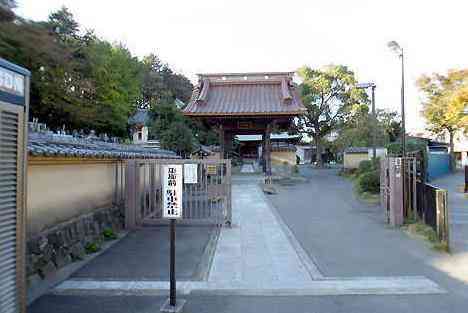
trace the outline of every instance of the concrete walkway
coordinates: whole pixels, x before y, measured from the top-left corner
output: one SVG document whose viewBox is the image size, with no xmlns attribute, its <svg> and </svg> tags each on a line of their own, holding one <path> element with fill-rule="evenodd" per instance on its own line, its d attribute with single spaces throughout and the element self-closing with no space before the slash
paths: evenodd
<svg viewBox="0 0 468 313">
<path fill-rule="evenodd" d="M 468 252 L 468 197 L 465 196 L 461 189 L 464 184 L 464 172 L 461 171 L 456 173 L 442 177 L 431 182 L 434 185 L 447 190 L 448 192 L 449 219 L 450 223 L 450 244 L 452 252 L 457 253 L 461 253 Z"/>
<path fill-rule="evenodd" d="M 310 261 L 301 258 L 294 247 L 295 238 L 288 233 L 288 229 L 283 225 L 281 220 L 276 217 L 273 209 L 266 200 L 262 192 L 254 180 L 253 181 L 233 185 L 233 227 L 222 229 L 209 278 L 209 281 L 230 282 L 236 283 L 241 281 L 257 285 L 262 284 L 268 285 L 277 282 L 306 282 L 314 278 L 321 278 L 322 276 L 316 266 Z M 303 263 L 308 263 L 307 267 Z M 296 248 L 300 245 L 296 244 Z"/>
<path fill-rule="evenodd" d="M 243 164 L 241 167 L 241 168 L 240 172 L 244 174 L 245 173 L 253 173 L 255 172 L 254 168 L 252 164 Z"/>
</svg>

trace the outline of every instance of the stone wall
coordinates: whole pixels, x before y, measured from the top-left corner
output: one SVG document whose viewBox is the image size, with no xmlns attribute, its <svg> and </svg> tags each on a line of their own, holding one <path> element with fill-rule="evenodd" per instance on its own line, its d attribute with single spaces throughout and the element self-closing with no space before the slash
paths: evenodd
<svg viewBox="0 0 468 313">
<path fill-rule="evenodd" d="M 30 285 L 42 279 L 46 278 L 61 268 L 73 262 L 84 258 L 91 245 L 98 247 L 104 240 L 109 239 L 109 234 L 116 234 L 124 228 L 124 219 L 123 208 L 116 207 L 105 209 L 100 209 L 88 214 L 82 215 L 64 223 L 59 224 L 38 234 L 33 237 L 28 239 L 26 257 L 28 282 Z M 106 229 L 107 237 L 103 236 Z"/>
</svg>

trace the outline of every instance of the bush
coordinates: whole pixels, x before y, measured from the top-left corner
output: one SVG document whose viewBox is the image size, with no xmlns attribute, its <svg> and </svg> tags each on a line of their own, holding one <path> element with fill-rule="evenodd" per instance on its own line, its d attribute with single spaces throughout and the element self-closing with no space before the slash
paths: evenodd
<svg viewBox="0 0 468 313">
<path fill-rule="evenodd" d="M 87 254 L 90 254 L 98 252 L 101 248 L 100 244 L 97 242 L 91 242 L 86 245 L 85 248 Z"/>
<path fill-rule="evenodd" d="M 359 164 L 358 172 L 361 174 L 365 173 L 370 172 L 373 170 L 374 170 L 373 162 L 369 160 L 363 160 L 365 161 L 361 161 Z"/>
<path fill-rule="evenodd" d="M 360 175 L 358 178 L 357 182 L 359 191 L 362 192 L 379 193 L 380 189 L 380 176 L 378 172 L 378 171 L 373 170 L 373 171 L 366 172 Z"/>
<path fill-rule="evenodd" d="M 117 239 L 117 236 L 111 228 L 105 228 L 103 232 L 103 236 L 105 240 L 113 240 Z"/>
</svg>

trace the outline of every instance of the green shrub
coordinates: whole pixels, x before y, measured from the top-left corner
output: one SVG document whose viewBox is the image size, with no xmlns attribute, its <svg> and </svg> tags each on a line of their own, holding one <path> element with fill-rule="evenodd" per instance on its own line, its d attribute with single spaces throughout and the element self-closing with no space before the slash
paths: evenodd
<svg viewBox="0 0 468 313">
<path fill-rule="evenodd" d="M 379 193 L 380 189 L 380 177 L 378 172 L 374 170 L 372 171 L 363 173 L 359 175 L 357 182 L 359 191 L 362 192 Z"/>
<path fill-rule="evenodd" d="M 89 254 L 98 252 L 101 248 L 99 243 L 95 242 L 90 242 L 92 243 L 88 243 L 85 248 L 86 252 L 87 253 Z"/>
<path fill-rule="evenodd" d="M 358 173 L 359 172 L 361 174 L 369 172 L 373 170 L 374 169 L 373 162 L 369 160 L 364 160 L 359 163 Z"/>
<path fill-rule="evenodd" d="M 377 158 L 372 158 L 372 160 L 371 161 L 374 169 L 380 171 L 380 162 L 381 158 L 379 157 L 375 157 Z"/>
<path fill-rule="evenodd" d="M 105 240 L 113 240 L 117 239 L 117 236 L 111 228 L 105 228 L 103 232 L 103 236 Z"/>
</svg>

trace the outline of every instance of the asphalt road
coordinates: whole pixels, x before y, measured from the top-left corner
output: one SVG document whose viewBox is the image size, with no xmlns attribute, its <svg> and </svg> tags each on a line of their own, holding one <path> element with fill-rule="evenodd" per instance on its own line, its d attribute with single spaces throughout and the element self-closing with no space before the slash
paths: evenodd
<svg viewBox="0 0 468 313">
<path fill-rule="evenodd" d="M 466 303 L 454 298 L 452 302 L 442 301 L 441 296 L 351 296 L 329 297 L 268 297 L 226 296 L 214 297 L 206 296 L 182 297 L 188 301 L 184 309 L 184 313 L 202 313 L 206 312 L 219 313 L 258 313 L 262 312 L 271 313 L 303 312 L 312 313 L 363 313 L 367 312 L 378 313 L 398 313 L 436 312 L 441 313 L 466 312 Z M 28 313 L 53 313 L 57 312 L 70 313 L 96 312 L 103 313 L 157 313 L 166 297 L 132 296 L 114 296 L 110 297 L 92 296 L 81 297 L 77 296 L 48 296 L 42 298 L 29 308 Z"/>
<path fill-rule="evenodd" d="M 434 251 L 425 243 L 417 239 L 411 238 L 400 230 L 391 228 L 384 223 L 383 215 L 379 206 L 374 206 L 363 203 L 354 196 L 351 182 L 337 175 L 337 170 L 326 169 L 322 170 L 301 167 L 301 173 L 310 179 L 308 183 L 283 187 L 278 194 L 269 197 L 283 219 L 309 256 L 316 261 L 317 265 L 325 276 L 383 276 L 422 275 L 434 281 L 449 292 L 445 295 L 429 297 L 421 296 L 389 297 L 363 297 L 359 301 L 364 303 L 380 300 L 384 303 L 393 298 L 405 300 L 406 305 L 413 308 L 413 312 L 440 312 L 438 305 L 445 305 L 449 312 L 466 312 L 468 304 L 468 264 L 460 264 L 460 258 L 465 256 L 451 256 Z M 423 298 L 435 305 L 423 311 L 419 300 Z M 449 267 L 457 271 L 446 271 Z M 342 300 L 349 297 L 337 297 Z"/>
</svg>

